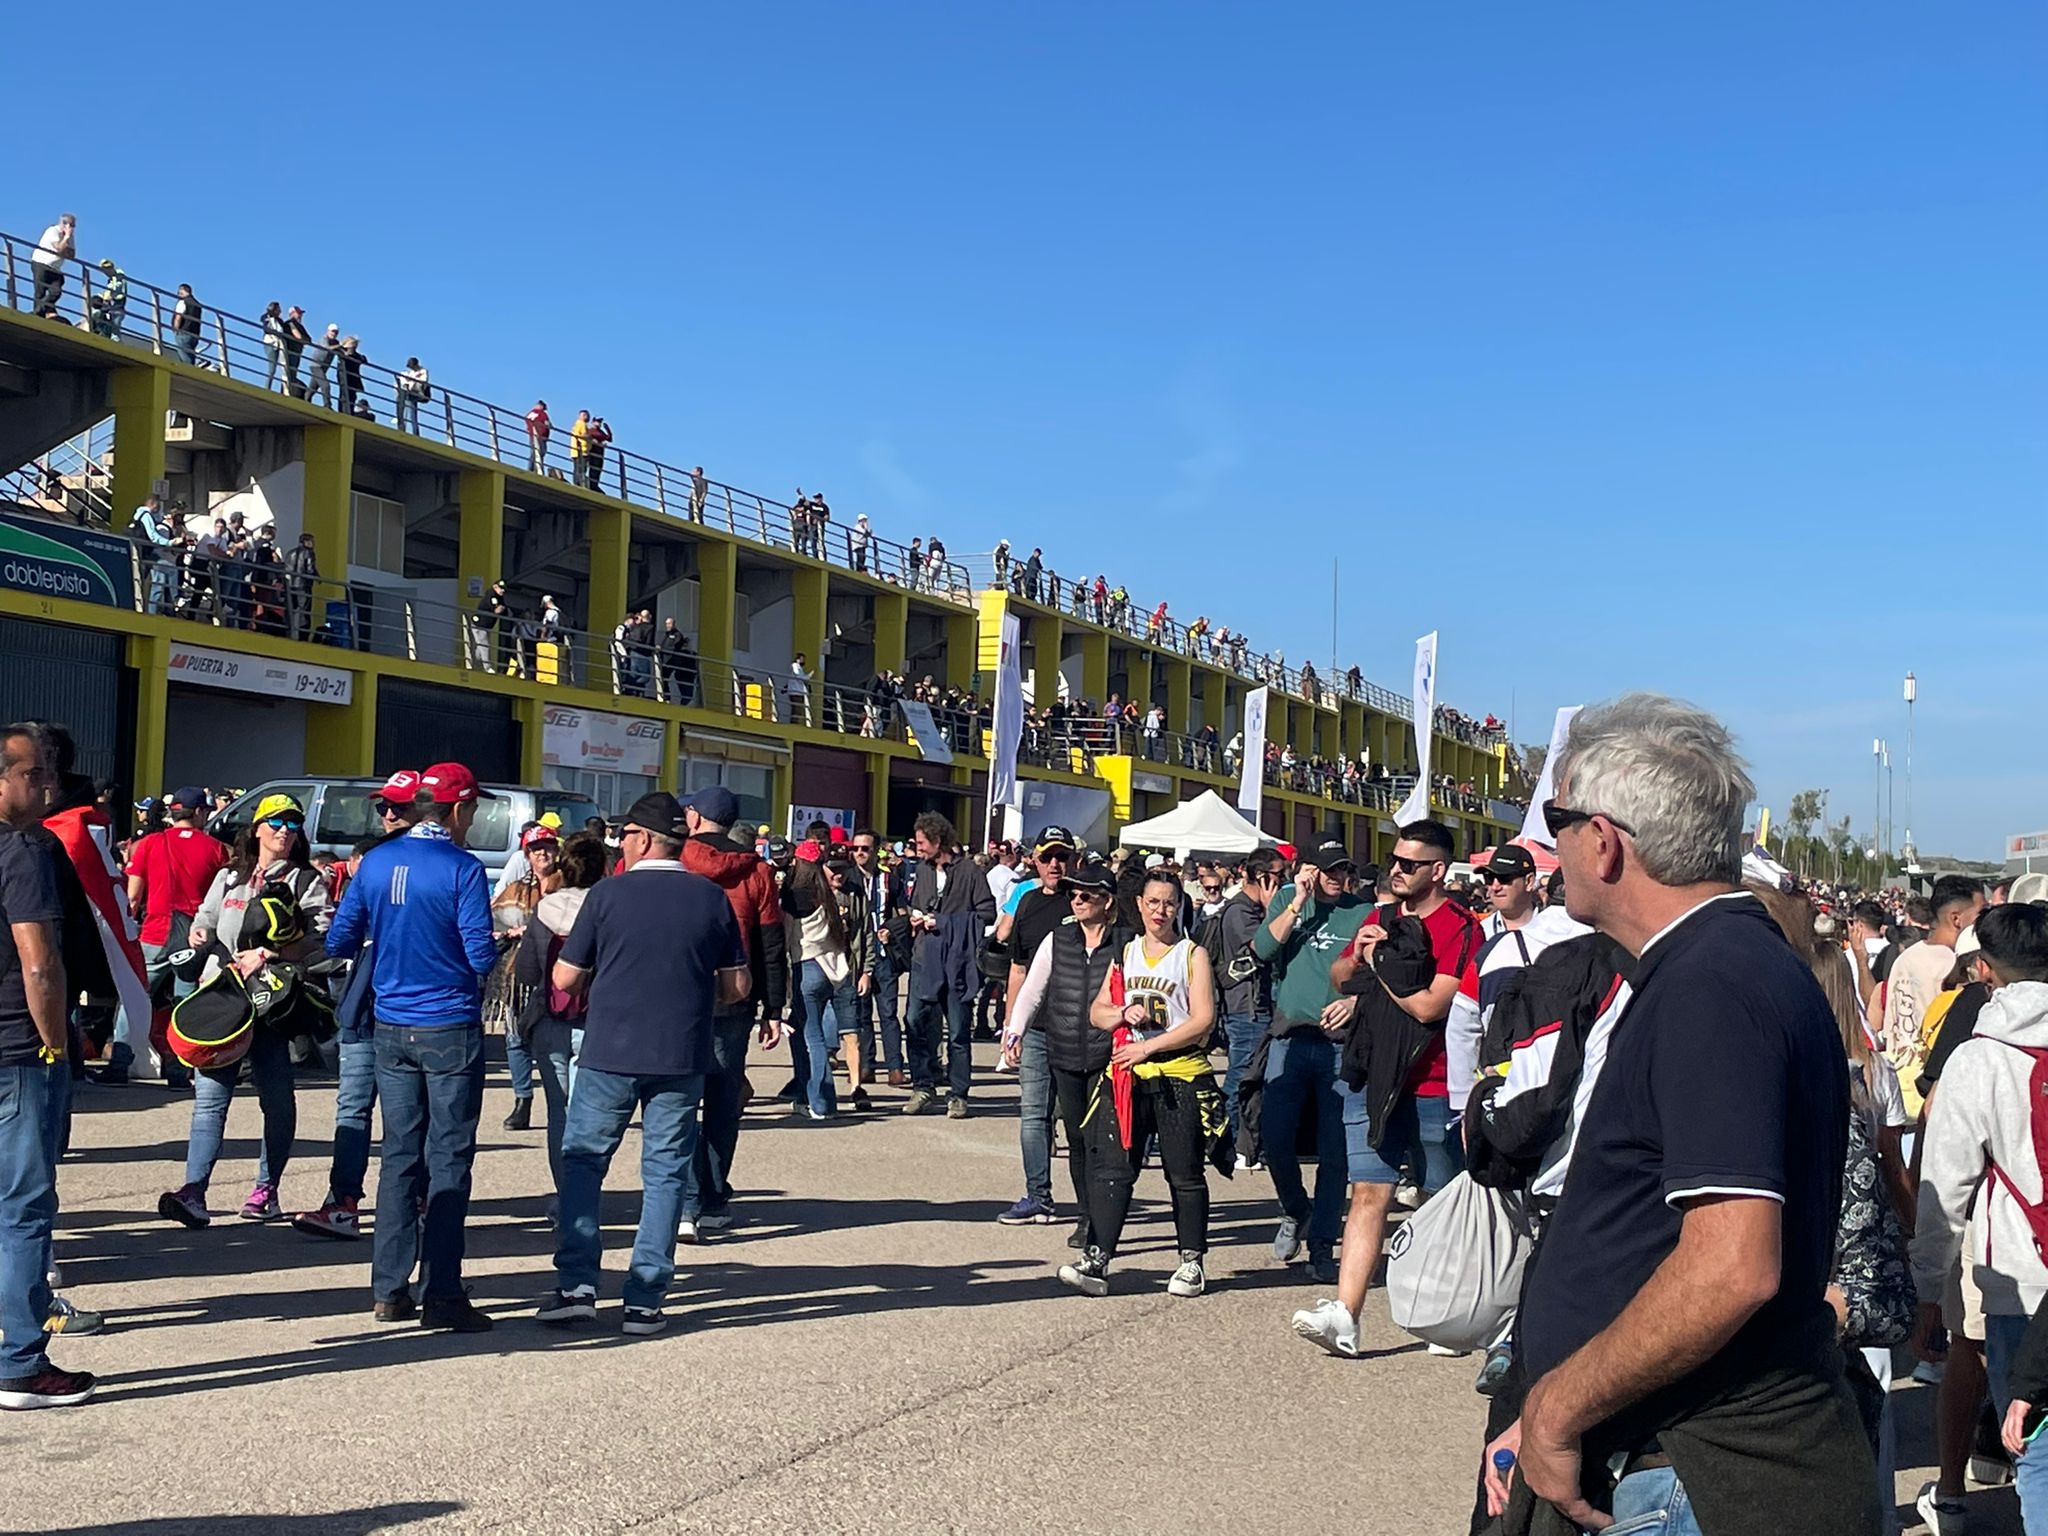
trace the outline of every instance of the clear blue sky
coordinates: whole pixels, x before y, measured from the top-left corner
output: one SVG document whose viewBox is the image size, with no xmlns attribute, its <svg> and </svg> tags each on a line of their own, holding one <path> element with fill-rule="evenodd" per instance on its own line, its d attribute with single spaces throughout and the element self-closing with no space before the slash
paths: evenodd
<svg viewBox="0 0 2048 1536">
<path fill-rule="evenodd" d="M 899 537 L 939 530 L 955 552 L 1041 542 L 1060 571 L 1101 570 L 1298 658 L 1328 656 L 1330 559 L 1343 555 L 1342 657 L 1405 692 L 1414 636 L 1441 629 L 1443 696 L 1542 740 L 1553 707 L 1643 686 L 1694 697 L 1735 723 L 1772 807 L 1823 784 L 1868 829 L 1875 734 L 1904 745 L 1903 672 L 1920 676 L 1914 824 L 1921 848 L 1991 856 L 2000 833 L 2048 827 L 2048 710 L 2042 709 L 2048 332 L 2038 263 L 2048 240 L 2048 21 L 2039 10 L 1890 4 L 1658 6 L 783 6 L 709 8 L 323 7 L 308 15 L 236 1 L 166 29 L 143 8 L 93 26 L 93 50 L 9 161 L 1 224 L 33 236 L 62 207 L 81 214 L 80 251 L 249 314 L 273 296 L 357 332 L 380 363 L 418 352 L 444 381 L 503 401 L 601 410 L 625 444 L 785 498 L 800 484 Z"/>
</svg>

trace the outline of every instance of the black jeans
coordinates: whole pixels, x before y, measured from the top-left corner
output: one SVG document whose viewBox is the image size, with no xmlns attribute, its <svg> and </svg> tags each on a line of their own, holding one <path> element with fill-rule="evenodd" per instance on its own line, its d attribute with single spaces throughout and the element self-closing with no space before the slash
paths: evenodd
<svg viewBox="0 0 2048 1536">
<path fill-rule="evenodd" d="M 751 1006 L 745 1009 L 720 1012 L 713 1019 L 713 1067 L 705 1074 L 701 1112 L 702 1130 L 695 1147 L 695 1205 L 685 1200 L 685 1214 L 694 1217 L 707 1212 L 721 1212 L 728 1206 L 733 1194 L 729 1177 L 741 1123 L 741 1107 L 750 1037 L 754 1024 Z"/>
<path fill-rule="evenodd" d="M 907 1057 L 914 1088 L 928 1092 L 935 1088 L 942 1057 L 946 1066 L 951 1097 L 965 1101 L 969 1094 L 972 1073 L 971 1050 L 973 996 L 945 985 L 936 999 L 911 999 L 909 1027 L 906 1037 Z"/>
<path fill-rule="evenodd" d="M 1204 1165 L 1205 1148 L 1200 1106 L 1194 1083 L 1166 1077 L 1138 1080 L 1132 1096 L 1132 1132 L 1130 1149 L 1122 1147 L 1110 1085 L 1106 1074 L 1094 1079 L 1095 1104 L 1088 1120 L 1089 1204 L 1092 1244 L 1106 1259 L 1113 1258 L 1127 1215 L 1135 1181 L 1149 1140 L 1156 1133 L 1172 1200 L 1178 1249 L 1184 1256 L 1206 1253 L 1209 1196 Z"/>
<path fill-rule="evenodd" d="M 1092 1084 L 1102 1074 L 1070 1071 L 1055 1066 L 1050 1068 L 1057 1111 L 1067 1141 L 1069 1170 L 1077 1207 L 1084 1221 L 1090 1221 L 1090 1149 L 1084 1125 Z"/>
</svg>

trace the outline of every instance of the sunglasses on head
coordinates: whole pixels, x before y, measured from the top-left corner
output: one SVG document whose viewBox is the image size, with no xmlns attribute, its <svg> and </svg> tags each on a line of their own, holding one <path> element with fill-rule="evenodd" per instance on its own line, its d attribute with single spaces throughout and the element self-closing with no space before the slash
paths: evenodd
<svg viewBox="0 0 2048 1536">
<path fill-rule="evenodd" d="M 1632 836 L 1636 835 L 1634 828 L 1617 818 L 1604 812 L 1583 810 L 1561 806 L 1554 799 L 1544 802 L 1543 813 L 1545 824 L 1554 840 L 1571 826 L 1590 821 L 1597 816 L 1602 817 L 1619 830 Z"/>
</svg>

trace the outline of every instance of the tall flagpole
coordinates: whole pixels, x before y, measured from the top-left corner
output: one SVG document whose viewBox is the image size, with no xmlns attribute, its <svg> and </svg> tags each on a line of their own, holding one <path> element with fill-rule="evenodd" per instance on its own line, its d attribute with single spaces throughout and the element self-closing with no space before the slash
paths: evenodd
<svg viewBox="0 0 2048 1536">
<path fill-rule="evenodd" d="M 1329 679 L 1332 686 L 1336 685 L 1338 677 L 1338 627 L 1339 587 L 1338 574 L 1339 560 L 1333 556 L 1332 569 L 1332 618 L 1330 664 Z"/>
</svg>

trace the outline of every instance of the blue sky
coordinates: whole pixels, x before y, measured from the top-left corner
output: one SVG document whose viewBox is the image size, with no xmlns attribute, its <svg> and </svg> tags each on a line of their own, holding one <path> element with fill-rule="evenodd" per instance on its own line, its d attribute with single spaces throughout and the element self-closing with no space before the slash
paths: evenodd
<svg viewBox="0 0 2048 1536">
<path fill-rule="evenodd" d="M 1439 628 L 1443 695 L 1542 740 L 1553 708 L 1643 686 L 1692 696 L 1737 726 L 1770 805 L 1823 785 L 1868 828 L 1874 735 L 1898 742 L 1904 828 L 1902 674 L 1920 677 L 1913 822 L 1921 847 L 1989 857 L 2002 833 L 2048 826 L 2048 712 L 2041 708 L 2048 331 L 2038 267 L 2048 240 L 2048 19 L 2036 9 L 1903 6 L 822 6 L 694 8 L 368 7 L 312 14 L 225 2 L 169 31 L 151 21 L 96 25 L 95 68 L 66 74 L 63 133 L 36 133 L 10 161 L 0 225 L 34 236 L 61 206 L 81 214 L 81 251 L 249 314 L 273 296 L 356 331 L 379 362 L 418 352 L 445 382 L 510 403 L 592 404 L 628 445 L 785 498 L 800 484 L 899 537 L 940 530 L 954 551 L 1042 543 L 1058 570 L 1100 570 L 1298 657 L 1328 657 L 1331 558 L 1343 557 L 1342 658 L 1405 692 L 1414 636 Z M 188 59 L 189 87 L 138 90 L 171 53 Z"/>
</svg>

